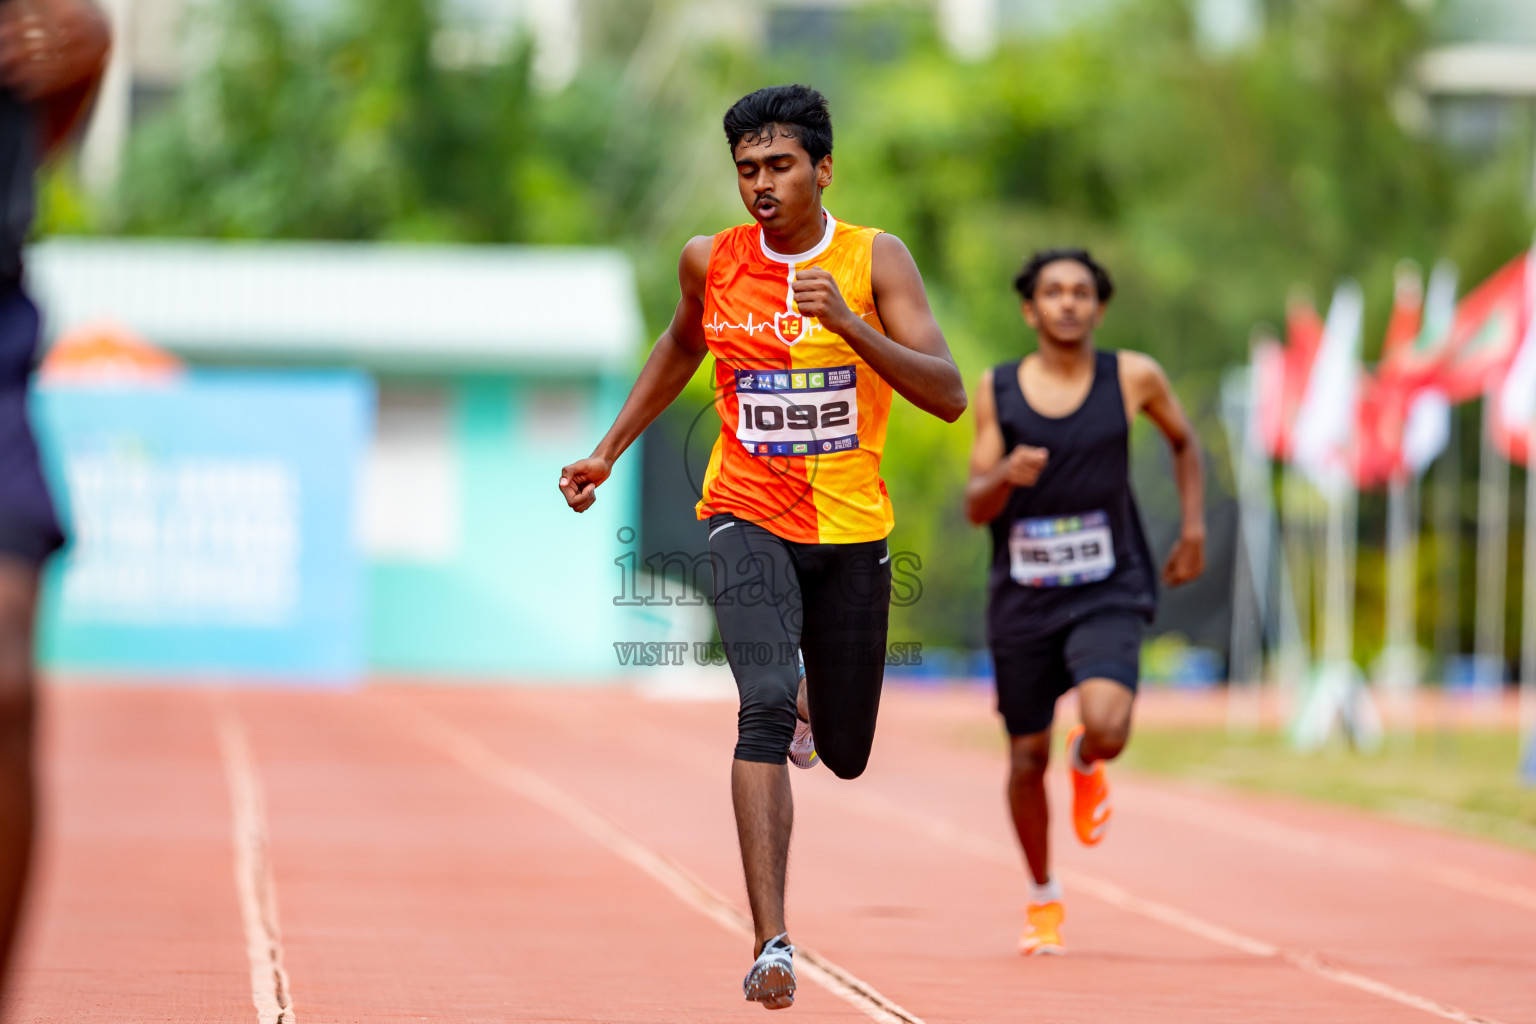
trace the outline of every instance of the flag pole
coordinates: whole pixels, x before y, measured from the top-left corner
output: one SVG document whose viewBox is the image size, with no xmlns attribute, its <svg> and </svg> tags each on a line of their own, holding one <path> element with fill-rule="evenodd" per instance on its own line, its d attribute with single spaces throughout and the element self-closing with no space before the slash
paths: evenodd
<svg viewBox="0 0 1536 1024">
<path fill-rule="evenodd" d="M 1271 538 L 1270 557 L 1276 573 L 1275 601 L 1278 638 L 1278 649 L 1269 666 L 1273 684 L 1275 712 L 1280 723 L 1289 722 L 1295 710 L 1297 682 L 1305 677 L 1308 665 L 1308 652 L 1302 624 L 1302 610 L 1298 603 L 1302 598 L 1293 583 L 1291 555 L 1287 548 L 1294 538 L 1286 532 L 1282 509 L 1280 523 L 1280 536 Z M 1282 465 L 1282 487 L 1288 471 Z"/>
<path fill-rule="evenodd" d="M 1527 784 L 1536 785 L 1536 415 L 1530 419 L 1527 429 L 1524 575 L 1522 657 L 1520 696 L 1521 754 L 1521 777 Z"/>
<path fill-rule="evenodd" d="M 1407 469 L 1393 473 L 1389 481 L 1388 497 L 1387 546 L 1386 641 L 1382 676 L 1393 728 L 1400 738 L 1410 741 L 1415 730 L 1417 675 L 1415 629 L 1418 544 L 1416 530 L 1419 484 L 1418 475 Z"/>
<path fill-rule="evenodd" d="M 1460 608 L 1462 526 L 1460 425 L 1466 418 L 1453 411 L 1450 423 L 1451 439 L 1436 469 L 1434 512 L 1437 562 L 1436 579 L 1436 653 L 1442 690 L 1437 706 L 1443 712 L 1436 725 L 1444 728 L 1443 711 L 1448 705 L 1444 699 L 1451 662 L 1461 653 L 1461 631 Z"/>
<path fill-rule="evenodd" d="M 1299 467 L 1312 478 L 1325 502 L 1325 559 L 1322 577 L 1322 656 L 1292 727 L 1292 740 L 1300 750 L 1313 750 L 1325 743 L 1340 719 L 1351 743 L 1361 749 L 1374 749 L 1381 739 L 1381 725 L 1374 701 L 1353 656 L 1354 581 L 1358 534 L 1358 496 L 1353 468 L 1359 405 L 1359 352 L 1363 299 L 1358 283 L 1347 281 L 1340 283 L 1328 313 L 1320 349 L 1297 420 L 1292 454 Z"/>
<path fill-rule="evenodd" d="M 1502 686 L 1506 676 L 1504 655 L 1508 560 L 1510 464 L 1498 453 L 1493 437 L 1494 400 L 1491 387 L 1483 397 L 1479 476 L 1479 527 L 1477 561 L 1476 660 L 1476 683 L 1479 689 L 1484 685 Z"/>
<path fill-rule="evenodd" d="M 1300 712 L 1306 698 L 1306 691 L 1312 667 L 1318 657 L 1314 617 L 1314 553 L 1316 549 L 1312 500 L 1300 471 L 1288 464 L 1282 467 L 1282 530 L 1288 569 L 1287 578 L 1294 611 L 1292 641 L 1282 652 L 1280 668 L 1281 685 L 1277 693 L 1284 721 L 1289 721 Z"/>
<path fill-rule="evenodd" d="M 1251 732 L 1259 727 L 1264 638 L 1270 588 L 1273 518 L 1270 466 L 1256 422 L 1260 383 L 1256 365 L 1251 361 L 1245 371 L 1231 372 L 1222 382 L 1222 411 L 1232 443 L 1231 454 L 1239 507 L 1238 552 L 1235 560 L 1227 708 L 1229 733 Z"/>
</svg>

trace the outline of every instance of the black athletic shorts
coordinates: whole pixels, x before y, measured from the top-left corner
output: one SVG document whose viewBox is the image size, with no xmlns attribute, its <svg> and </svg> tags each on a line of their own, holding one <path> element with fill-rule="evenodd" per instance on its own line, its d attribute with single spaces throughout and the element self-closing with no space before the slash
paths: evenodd
<svg viewBox="0 0 1536 1024">
<path fill-rule="evenodd" d="M 797 717 L 799 654 L 803 654 L 810 718 L 820 759 L 839 777 L 852 779 L 864 771 L 872 745 L 884 672 L 891 582 L 890 558 L 885 540 L 844 544 L 805 544 L 786 540 L 757 525 L 724 513 L 708 519 L 715 609 L 721 639 L 739 691 L 737 760 L 785 764 Z"/>
<path fill-rule="evenodd" d="M 1011 736 L 1031 735 L 1051 727 L 1058 698 L 1085 679 L 1106 678 L 1122 684 L 1135 692 L 1139 681 L 1140 649 L 1145 620 L 1140 614 L 1126 611 L 1106 611 L 1082 617 L 1059 631 L 1041 636 L 992 644 L 999 711 Z"/>
<path fill-rule="evenodd" d="M 28 418 L 28 387 L 38 339 L 39 319 L 37 310 L 24 292 L 14 284 L 0 285 L 0 554 L 38 565 L 65 541 L 41 468 L 38 450 Z"/>
</svg>

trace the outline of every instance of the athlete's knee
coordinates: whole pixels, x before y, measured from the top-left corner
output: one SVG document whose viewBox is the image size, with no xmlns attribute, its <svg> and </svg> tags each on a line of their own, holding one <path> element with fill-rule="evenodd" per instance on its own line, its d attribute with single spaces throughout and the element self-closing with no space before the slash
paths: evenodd
<svg viewBox="0 0 1536 1024">
<path fill-rule="evenodd" d="M 847 780 L 857 778 L 865 771 L 871 754 L 876 728 L 875 714 L 871 708 L 851 714 L 846 707 L 838 709 L 823 707 L 819 718 L 816 702 L 812 700 L 811 722 L 814 733 L 816 749 L 820 758 L 838 778 Z"/>
<path fill-rule="evenodd" d="M 794 733 L 796 716 L 794 691 L 780 692 L 783 688 L 766 683 L 755 687 L 744 687 L 738 714 L 737 757 L 746 760 L 769 760 L 773 763 L 784 763 Z"/>
<path fill-rule="evenodd" d="M 849 743 L 845 744 L 834 743 L 825 745 L 818 736 L 817 743 L 817 754 L 838 779 L 849 780 L 854 779 L 862 775 L 867 766 L 870 754 L 870 745 Z"/>
<path fill-rule="evenodd" d="M 1010 786 L 1026 786 L 1040 784 L 1043 780 L 1050 758 L 1049 737 L 1048 731 L 1043 737 L 1030 736 L 1014 738 L 1010 746 L 1010 765 L 1009 778 Z"/>
<path fill-rule="evenodd" d="M 1085 722 L 1084 745 L 1094 759 L 1108 760 L 1118 757 L 1128 742 L 1131 722 L 1127 719 L 1104 722 Z"/>
</svg>

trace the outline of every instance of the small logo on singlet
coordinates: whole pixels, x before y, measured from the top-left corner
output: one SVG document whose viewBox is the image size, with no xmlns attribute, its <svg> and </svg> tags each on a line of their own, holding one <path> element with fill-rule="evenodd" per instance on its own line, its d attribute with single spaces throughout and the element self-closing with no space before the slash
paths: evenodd
<svg viewBox="0 0 1536 1024">
<path fill-rule="evenodd" d="M 806 320 L 800 312 L 786 311 L 774 313 L 774 322 L 773 329 L 776 336 L 779 340 L 788 346 L 792 346 L 801 339 L 805 332 Z"/>
</svg>

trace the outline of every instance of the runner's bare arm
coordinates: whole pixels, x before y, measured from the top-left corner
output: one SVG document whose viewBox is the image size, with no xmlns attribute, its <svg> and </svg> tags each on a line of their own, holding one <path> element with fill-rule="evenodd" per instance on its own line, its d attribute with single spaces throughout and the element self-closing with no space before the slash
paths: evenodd
<svg viewBox="0 0 1536 1024">
<path fill-rule="evenodd" d="M 887 337 L 849 309 L 831 274 L 816 267 L 799 273 L 794 284 L 796 304 L 802 314 L 817 318 L 828 329 L 844 338 L 870 367 L 914 405 L 948 422 L 955 422 L 966 409 L 967 400 L 962 379 L 928 303 L 920 273 L 903 243 L 893 235 L 879 234 L 873 241 L 871 277 L 875 303 Z"/>
<path fill-rule="evenodd" d="M 1175 482 L 1180 496 L 1182 523 L 1181 533 L 1164 567 L 1163 580 L 1170 586 L 1182 585 L 1196 579 L 1204 571 L 1206 531 L 1204 515 L 1204 487 L 1200 445 L 1189 420 L 1160 365 L 1149 356 L 1139 353 L 1121 351 L 1122 390 L 1132 397 L 1133 412 L 1145 413 L 1159 428 L 1167 440 L 1173 456 Z"/>
<path fill-rule="evenodd" d="M 970 460 L 970 473 L 965 494 L 966 515 L 971 522 L 978 525 L 990 522 L 1003 512 L 1014 486 L 1033 486 L 1048 461 L 1048 452 L 1042 448 L 1020 445 L 1005 454 L 1005 443 L 997 418 L 992 388 L 993 370 L 985 371 L 977 387 L 975 409 L 977 429 Z"/>
<path fill-rule="evenodd" d="M 668 328 L 659 337 L 615 421 L 591 455 L 563 468 L 558 485 L 568 504 L 575 512 L 583 512 L 594 503 L 596 487 L 609 477 L 614 462 L 655 419 L 678 396 L 708 353 L 702 325 L 702 307 L 704 282 L 712 241 L 710 236 L 696 236 L 685 245 L 679 260 L 680 298 Z"/>
</svg>

